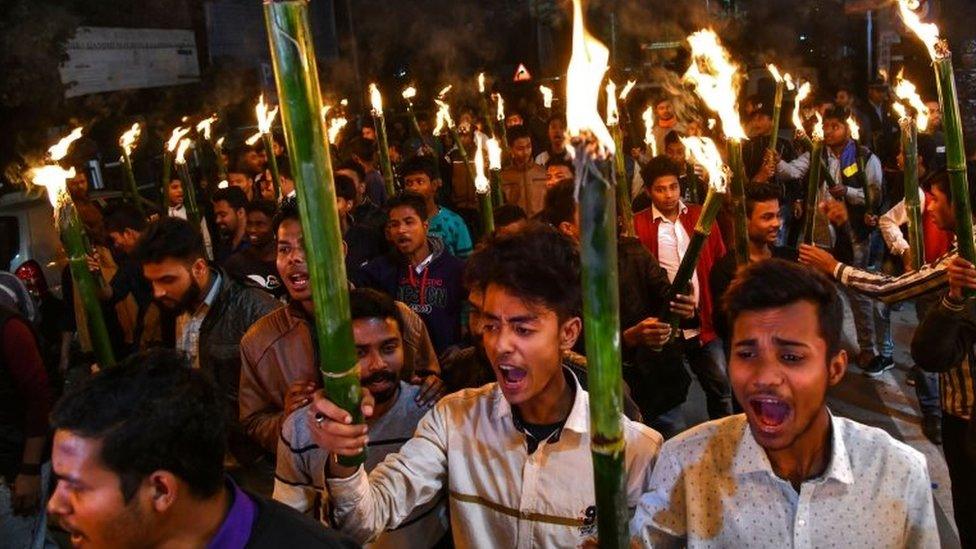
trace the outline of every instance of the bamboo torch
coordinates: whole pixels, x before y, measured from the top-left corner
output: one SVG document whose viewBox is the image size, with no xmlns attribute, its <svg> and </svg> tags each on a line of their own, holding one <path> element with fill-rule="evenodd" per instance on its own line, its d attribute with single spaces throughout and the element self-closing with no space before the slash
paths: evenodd
<svg viewBox="0 0 976 549">
<path fill-rule="evenodd" d="M 348 291 L 331 160 L 320 115 L 322 105 L 316 60 L 308 18 L 307 0 L 267 1 L 263 5 L 275 76 L 282 112 L 282 122 L 296 188 L 314 307 L 315 335 L 319 350 L 317 355 L 324 388 L 330 399 L 352 415 L 354 423 L 361 423 L 359 371 L 351 326 Z M 343 465 L 352 466 L 363 463 L 365 452 L 358 457 L 338 459 Z"/>
<path fill-rule="evenodd" d="M 622 132 L 620 125 L 619 113 L 617 105 L 616 84 L 609 78 L 606 87 L 606 124 L 612 136 L 616 153 L 613 157 L 613 161 L 618 213 L 621 219 L 622 228 L 622 235 L 629 236 L 634 236 L 633 213 L 631 206 L 629 188 L 627 181 Z"/>
<path fill-rule="evenodd" d="M 487 97 L 485 79 L 485 72 L 478 73 L 477 82 L 479 95 L 481 114 L 485 122 L 486 126 L 485 128 L 486 132 L 497 138 L 488 104 Z"/>
<path fill-rule="evenodd" d="M 54 209 L 54 220 L 67 255 L 70 270 L 88 326 L 92 348 L 98 363 L 103 368 L 115 365 L 115 359 L 108 332 L 97 293 L 99 284 L 88 266 L 88 240 L 82 223 L 67 188 L 67 180 L 76 176 L 74 167 L 66 170 L 56 163 L 66 155 L 72 142 L 81 137 L 83 129 L 79 127 L 57 144 L 49 149 L 51 163 L 31 170 L 30 177 L 33 184 L 45 187 L 51 204 Z"/>
<path fill-rule="evenodd" d="M 436 118 L 436 123 L 434 131 L 434 135 L 440 135 L 446 127 L 455 143 L 462 160 L 468 172 L 471 181 L 474 182 L 476 176 L 476 172 L 461 141 L 455 124 L 450 113 L 450 106 L 447 102 L 437 98 L 435 101 L 439 108 Z"/>
<path fill-rule="evenodd" d="M 645 132 L 644 141 L 649 150 L 651 158 L 658 156 L 657 142 L 653 131 L 655 123 L 655 118 L 654 105 L 652 104 L 643 112 L 642 117 L 645 127 Z"/>
<path fill-rule="evenodd" d="M 597 164 L 608 162 L 615 151 L 613 140 L 598 111 L 600 84 L 608 68 L 609 50 L 584 28 L 581 0 L 573 0 L 572 53 L 566 77 L 567 125 L 574 149 L 581 230 L 580 237 L 584 315 L 584 331 L 588 358 L 590 406 L 591 444 L 596 498 L 598 538 L 601 547 L 623 548 L 628 546 L 628 509 L 626 500 L 623 463 L 625 447 L 621 421 L 623 394 L 620 348 L 616 201 L 612 182 L 607 182 Z"/>
<path fill-rule="evenodd" d="M 553 90 L 546 86 L 540 84 L 539 89 L 543 99 L 543 105 L 547 112 L 551 112 L 553 99 Z"/>
<path fill-rule="evenodd" d="M 775 89 L 772 118 L 773 122 L 773 126 L 771 132 L 770 143 L 768 149 L 776 151 L 776 146 L 779 134 L 781 112 L 783 100 L 785 81 L 778 69 L 774 64 L 768 64 L 767 68 L 774 79 L 776 84 Z"/>
<path fill-rule="evenodd" d="M 483 234 L 487 235 L 494 232 L 494 226 L 492 198 L 490 194 L 490 184 L 484 170 L 485 156 L 484 151 L 486 147 L 487 138 L 484 134 L 480 134 L 476 140 L 476 150 L 474 160 L 474 166 L 476 174 L 474 180 L 475 189 L 479 199 L 479 205 L 482 218 L 482 224 Z"/>
<path fill-rule="evenodd" d="M 136 207 L 142 216 L 145 217 L 145 211 L 143 207 L 135 178 L 131 160 L 131 153 L 141 134 L 141 127 L 139 123 L 134 123 L 127 131 L 122 134 L 119 141 L 122 152 L 122 161 L 131 197 Z"/>
<path fill-rule="evenodd" d="M 821 115 L 817 112 L 817 122 L 812 133 L 812 141 L 811 157 L 806 196 L 804 207 L 803 243 L 811 245 L 815 244 L 814 233 L 814 228 L 820 190 L 822 165 L 819 160 L 822 156 L 823 144 L 823 128 Z"/>
<path fill-rule="evenodd" d="M 919 194 L 917 136 L 918 132 L 927 130 L 929 110 L 919 96 L 913 83 L 905 79 L 899 74 L 894 91 L 899 100 L 891 105 L 898 114 L 901 131 L 901 141 L 903 157 L 904 202 L 908 220 L 908 237 L 914 270 L 920 270 L 925 261 L 925 256 L 921 206 Z M 914 110 L 914 118 L 909 114 L 906 104 Z"/>
<path fill-rule="evenodd" d="M 502 192 L 502 181 L 501 177 L 502 161 L 502 150 L 496 138 L 492 137 L 486 141 L 486 146 L 489 166 L 489 170 L 491 174 L 492 185 L 491 189 L 492 193 L 492 201 L 495 207 L 502 205 L 505 201 Z"/>
<path fill-rule="evenodd" d="M 856 148 L 856 153 L 855 157 L 857 169 L 858 178 L 863 187 L 865 198 L 865 206 L 866 212 L 870 215 L 875 215 L 878 202 L 874 187 L 870 185 L 865 172 L 866 159 L 860 146 L 860 128 L 856 120 L 853 115 L 849 115 L 846 122 L 851 139 L 855 142 Z"/>
<path fill-rule="evenodd" d="M 200 230 L 201 217 L 199 207 L 196 198 L 196 190 L 185 158 L 185 154 L 191 143 L 190 138 L 182 138 L 178 145 L 175 157 L 175 161 L 183 187 L 186 212 L 187 212 L 187 219 L 195 230 Z"/>
<path fill-rule="evenodd" d="M 190 127 L 178 127 L 172 130 L 171 134 L 164 147 L 163 156 L 161 191 L 162 211 L 164 216 L 168 210 L 167 198 L 168 194 L 168 188 L 171 177 L 171 168 L 175 152 L 180 141 L 190 131 Z"/>
<path fill-rule="evenodd" d="M 407 110 L 411 123 L 412 128 L 421 142 L 421 145 L 424 145 L 424 136 L 420 129 L 419 124 L 413 106 L 412 99 L 416 96 L 417 92 L 416 88 L 411 85 L 404 89 L 401 94 L 407 105 Z"/>
<path fill-rule="evenodd" d="M 379 142 L 378 147 L 382 172 L 386 189 L 387 196 L 392 197 L 396 193 L 392 168 L 389 152 L 387 133 L 383 110 L 382 97 L 375 82 L 369 85 L 370 97 L 375 126 Z"/>
<path fill-rule="evenodd" d="M 218 179 L 225 179 L 227 175 L 227 168 L 222 155 L 222 148 L 223 138 L 213 141 L 213 125 L 218 119 L 217 115 L 213 114 L 197 123 L 195 127 L 198 136 L 209 145 L 214 156 L 214 160 L 217 172 Z"/>
<path fill-rule="evenodd" d="M 281 198 L 281 187 L 279 171 L 273 145 L 272 125 L 277 115 L 279 107 L 277 106 L 269 110 L 268 106 L 265 102 L 262 94 L 261 94 L 255 110 L 259 133 L 263 141 L 275 191 L 275 198 Z"/>
<path fill-rule="evenodd" d="M 949 45 L 947 41 L 940 38 L 938 27 L 934 24 L 921 22 L 920 18 L 913 10 L 919 6 L 917 0 L 898 0 L 901 16 L 906 25 L 917 35 L 926 46 L 933 61 L 942 112 L 942 121 L 946 144 L 947 170 L 952 191 L 952 203 L 955 215 L 957 244 L 959 255 L 971 263 L 976 262 L 976 245 L 973 238 L 973 221 L 968 189 L 966 163 L 960 112 Z M 969 297 L 973 295 L 973 291 L 966 291 L 965 295 Z"/>
<path fill-rule="evenodd" d="M 497 93 L 492 95 L 496 105 L 496 117 L 498 124 L 498 137 L 504 151 L 508 149 L 506 118 L 504 106 L 504 100 L 500 93 Z"/>
<path fill-rule="evenodd" d="M 737 67 L 732 63 L 728 53 L 721 45 L 715 32 L 706 28 L 687 37 L 692 49 L 692 63 L 683 78 L 694 84 L 696 91 L 708 107 L 718 115 L 722 122 L 723 132 L 726 136 L 729 156 L 729 166 L 732 171 L 732 177 L 730 186 L 733 215 L 734 240 L 735 244 L 734 249 L 737 265 L 748 264 L 748 237 L 746 233 L 745 188 L 746 177 L 742 156 L 742 142 L 746 136 L 737 112 L 736 101 L 738 88 L 736 81 Z"/>
</svg>

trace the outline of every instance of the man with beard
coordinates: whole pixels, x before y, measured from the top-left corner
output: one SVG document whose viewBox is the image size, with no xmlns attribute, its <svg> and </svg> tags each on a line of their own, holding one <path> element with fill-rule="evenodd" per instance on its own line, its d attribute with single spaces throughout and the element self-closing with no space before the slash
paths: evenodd
<svg viewBox="0 0 976 549">
<path fill-rule="evenodd" d="M 269 458 L 275 454 L 283 420 L 296 409 L 310 402 L 312 392 L 320 386 L 315 353 L 313 318 L 314 311 L 305 253 L 303 231 L 295 201 L 284 201 L 273 223 L 273 232 L 276 236 L 276 267 L 288 295 L 287 305 L 261 318 L 248 329 L 240 343 L 241 362 L 239 416 L 246 434 L 262 446 Z M 398 302 L 404 357 L 402 375 L 409 383 L 422 386 L 424 398 L 434 398 L 439 395 L 442 385 L 438 376 L 440 370 L 432 343 L 422 320 L 404 304 Z"/>
<path fill-rule="evenodd" d="M 405 518 L 449 489 L 451 526 L 456 547 L 576 547 L 595 534 L 596 506 L 593 486 L 588 394 L 562 362 L 563 354 L 574 346 L 582 328 L 579 254 L 573 244 L 553 228 L 536 222 L 515 233 L 492 236 L 471 260 L 482 267 L 485 286 L 482 316 L 483 343 L 497 382 L 446 396 L 420 422 L 414 436 L 367 475 L 363 468 L 349 468 L 330 460 L 326 465 L 327 490 L 338 528 L 363 543 L 403 523 Z M 353 424 L 350 415 L 317 392 L 308 426 L 316 445 L 337 455 L 355 455 L 363 450 L 372 431 L 367 424 Z M 627 448 L 625 459 L 627 505 L 632 508 L 646 486 L 662 438 L 654 430 L 621 416 L 623 435 Z M 361 407 L 368 420 L 377 406 L 367 390 Z"/>
<path fill-rule="evenodd" d="M 154 299 L 164 307 L 177 313 L 176 326 L 176 348 L 186 354 L 191 364 L 212 377 L 222 394 L 228 429 L 230 451 L 242 469 L 234 471 L 242 482 L 251 483 L 258 489 L 270 493 L 271 475 L 270 464 L 260 464 L 261 452 L 244 434 L 238 421 L 238 391 L 240 376 L 240 341 L 246 330 L 259 319 L 279 306 L 278 302 L 263 290 L 247 287 L 234 280 L 225 272 L 210 265 L 204 257 L 201 238 L 186 221 L 175 218 L 166 218 L 150 224 L 139 241 L 135 255 L 142 264 L 143 274 L 152 286 Z"/>
<path fill-rule="evenodd" d="M 367 423 L 371 433 L 365 469 L 370 472 L 388 455 L 396 452 L 413 434 L 419 422 L 433 403 L 424 398 L 423 388 L 400 381 L 404 360 L 401 317 L 394 301 L 382 293 L 369 289 L 357 289 L 350 292 L 350 305 L 353 336 L 357 352 L 361 386 L 370 392 L 374 400 L 374 411 Z M 289 415 L 283 424 L 278 444 L 274 499 L 305 513 L 313 508 L 317 494 L 325 485 L 325 467 L 331 456 L 316 444 L 310 432 L 311 404 L 306 404 Z M 381 534 L 372 547 L 428 548 L 435 546 L 447 531 L 446 509 L 442 497 L 437 497 L 408 516 L 404 526 Z"/>
<path fill-rule="evenodd" d="M 389 214 L 386 229 L 387 238 L 394 244 L 394 250 L 367 263 L 358 273 L 354 281 L 356 285 L 373 288 L 384 292 L 407 305 L 423 319 L 439 356 L 449 347 L 461 343 L 461 314 L 465 298 L 462 281 L 464 262 L 451 254 L 437 237 L 428 237 L 428 213 L 426 200 L 418 194 L 407 192 L 389 200 L 385 208 Z"/>
<path fill-rule="evenodd" d="M 175 217 L 186 220 L 188 215 L 184 202 L 184 196 L 183 185 L 180 179 L 172 179 L 166 189 L 167 217 Z M 206 219 L 200 219 L 200 229 L 208 259 L 213 259 L 213 248 L 211 236 Z"/>
<path fill-rule="evenodd" d="M 100 371 L 59 402 L 51 418 L 54 435 L 52 462 L 58 484 L 46 508 L 68 533 L 74 547 L 112 548 L 183 547 L 235 548 L 310 547 L 349 548 L 352 544 L 308 517 L 244 489 L 225 476 L 224 455 L 227 446 L 218 390 L 197 370 L 189 368 L 184 358 L 172 351 L 159 349 L 138 355 L 122 364 Z"/>
<path fill-rule="evenodd" d="M 213 193 L 212 200 L 215 224 L 221 237 L 214 250 L 214 260 L 223 267 L 230 256 L 245 249 L 250 245 L 246 235 L 246 217 L 245 208 L 248 202 L 246 195 L 238 186 L 218 189 Z"/>
<path fill-rule="evenodd" d="M 245 207 L 246 217 L 245 231 L 248 247 L 230 256 L 223 266 L 230 276 L 245 284 L 261 288 L 277 298 L 283 296 L 285 292 L 276 269 L 275 260 L 276 254 L 272 222 L 278 206 L 272 201 L 260 200 L 248 203 Z"/>
<path fill-rule="evenodd" d="M 665 139 L 670 132 L 674 131 L 680 134 L 685 134 L 685 126 L 680 122 L 675 114 L 671 98 L 667 96 L 663 96 L 654 101 L 654 118 L 653 135 L 656 142 L 656 151 L 664 151 L 666 146 Z"/>
<path fill-rule="evenodd" d="M 925 456 L 881 430 L 832 415 L 826 404 L 827 389 L 841 382 L 848 362 L 842 346 L 843 307 L 833 284 L 826 277 L 794 263 L 772 258 L 748 265 L 725 294 L 725 306 L 732 329 L 729 375 L 735 394 L 745 413 L 702 424 L 665 443 L 653 473 L 650 490 L 643 495 L 630 529 L 649 547 L 792 547 L 939 547 L 939 539 Z"/>
</svg>

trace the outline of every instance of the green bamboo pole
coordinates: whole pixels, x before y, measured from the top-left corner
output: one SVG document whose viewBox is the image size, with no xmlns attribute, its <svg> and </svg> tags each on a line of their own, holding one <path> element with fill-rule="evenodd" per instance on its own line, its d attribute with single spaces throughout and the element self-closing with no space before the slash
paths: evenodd
<svg viewBox="0 0 976 549">
<path fill-rule="evenodd" d="M 821 166 L 821 178 L 826 181 L 828 188 L 834 188 L 837 184 L 830 173 L 826 160 L 825 161 L 822 157 L 820 162 Z M 804 133 L 798 132 L 797 137 L 803 144 L 805 149 L 812 154 L 813 146 L 813 141 Z"/>
<path fill-rule="evenodd" d="M 221 142 L 222 138 L 211 142 L 211 146 L 215 157 L 216 168 L 217 167 L 218 178 L 222 180 L 227 178 L 227 172 L 228 174 L 226 163 L 223 158 Z"/>
<path fill-rule="evenodd" d="M 725 193 L 716 191 L 713 187 L 709 186 L 702 210 L 687 249 L 672 282 L 669 298 L 665 302 L 670 303 L 679 294 L 690 295 L 691 280 L 697 268 L 703 248 L 709 237 L 718 213 L 725 198 Z M 676 335 L 681 320 L 668 308 L 667 314 L 672 328 L 672 338 Z"/>
<path fill-rule="evenodd" d="M 374 112 L 374 124 L 379 141 L 378 145 L 381 168 L 384 180 L 387 196 L 391 197 L 396 194 L 391 161 L 389 153 L 388 141 L 384 114 L 381 112 Z"/>
<path fill-rule="evenodd" d="M 274 151 L 273 142 L 273 138 L 270 132 L 262 133 L 262 138 L 265 148 L 266 154 L 268 158 L 269 167 L 271 172 L 273 185 L 275 190 L 275 195 L 276 199 L 280 199 L 282 194 L 281 189 L 281 184 L 278 163 Z"/>
<path fill-rule="evenodd" d="M 491 193 L 487 192 L 482 193 L 478 193 L 479 207 L 482 219 L 482 227 L 484 235 L 488 235 L 494 232 L 495 228 L 494 223 L 494 214 Z"/>
<path fill-rule="evenodd" d="M 451 136 L 457 146 L 458 151 L 470 177 L 470 182 L 474 183 L 476 176 L 475 168 L 474 167 L 463 144 L 460 139 L 459 134 L 455 125 L 452 123 L 448 125 Z"/>
<path fill-rule="evenodd" d="M 943 130 L 945 135 L 947 167 L 952 193 L 952 201 L 955 217 L 957 243 L 959 255 L 971 263 L 976 262 L 976 248 L 973 237 L 973 223 L 967 179 L 966 162 L 960 112 L 950 51 L 947 43 L 941 39 L 936 49 L 940 54 L 934 62 L 934 66 L 942 113 Z M 968 297 L 975 295 L 973 291 L 968 290 L 963 293 Z"/>
<path fill-rule="evenodd" d="M 184 192 L 184 204 L 187 215 L 187 219 L 194 229 L 199 231 L 201 226 L 201 216 L 198 204 L 196 198 L 196 192 L 194 183 L 190 174 L 189 165 L 185 162 L 176 162 L 177 167 Z"/>
<path fill-rule="evenodd" d="M 617 229 L 616 198 L 613 185 L 604 178 L 583 145 L 577 145 L 576 152 L 579 209 L 581 229 L 580 237 L 584 317 L 584 332 L 588 362 L 592 458 L 593 462 L 599 538 L 601 547 L 627 547 L 629 536 L 624 467 L 625 443 L 621 422 L 623 393 L 619 322 L 619 295 L 617 269 Z"/>
<path fill-rule="evenodd" d="M 162 207 L 161 215 L 165 217 L 168 215 L 168 189 L 171 176 L 171 167 L 173 160 L 173 153 L 164 147 L 162 162 L 161 201 Z"/>
<path fill-rule="evenodd" d="M 317 358 L 324 388 L 331 400 L 351 414 L 355 423 L 363 423 L 360 407 L 361 390 L 358 377 L 357 356 L 352 334 L 347 281 L 343 257 L 340 224 L 336 206 L 334 181 L 325 127 L 320 116 L 322 105 L 316 60 L 308 18 L 307 0 L 297 0 L 277 2 L 265 0 L 264 10 L 275 76 L 280 102 L 285 139 L 287 143 L 306 245 L 306 255 L 312 289 L 316 334 L 319 351 Z M 343 465 L 352 466 L 365 461 L 365 452 L 359 456 L 338 459 Z"/>
<path fill-rule="evenodd" d="M 508 149 L 507 130 L 504 112 L 503 101 L 504 101 L 499 92 L 495 100 L 496 104 L 496 111 L 498 110 L 497 105 L 502 104 L 501 113 L 496 113 L 496 118 L 498 126 L 498 136 L 499 144 L 506 153 Z"/>
<path fill-rule="evenodd" d="M 742 154 L 742 144 L 740 139 L 729 139 L 728 143 L 729 155 L 729 166 L 732 170 L 730 190 L 730 199 L 732 207 L 734 240 L 735 246 L 734 251 L 737 265 L 744 265 L 749 262 L 745 194 L 745 187 L 746 177 Z"/>
<path fill-rule="evenodd" d="M 823 140 L 817 139 L 812 141 L 811 161 L 808 176 L 806 199 L 804 207 L 803 243 L 811 245 L 814 244 L 814 233 L 815 215 L 817 210 L 821 179 L 821 163 L 814 160 L 821 158 L 823 146 Z"/>
<path fill-rule="evenodd" d="M 619 124 L 614 124 L 609 126 L 610 131 L 614 141 L 615 149 L 618 153 L 614 155 L 614 171 L 617 203 L 617 207 L 621 220 L 623 236 L 634 236 L 635 233 L 628 181 L 627 181 L 622 132 Z"/>
<path fill-rule="evenodd" d="M 492 200 L 494 207 L 498 207 L 504 204 L 504 198 L 502 188 L 501 170 L 493 168 L 490 170 L 492 183 L 491 194 Z"/>
<path fill-rule="evenodd" d="M 783 99 L 785 82 L 781 79 L 777 79 L 776 83 L 772 116 L 773 124 L 770 137 L 769 149 L 775 151 L 779 135 L 781 114 Z"/>
<path fill-rule="evenodd" d="M 124 147 L 122 150 L 122 162 L 124 169 L 130 194 L 135 205 L 141 215 L 145 217 L 146 213 L 141 201 L 141 199 L 135 178 L 130 155 Z"/>
<path fill-rule="evenodd" d="M 908 220 L 908 238 L 912 256 L 913 270 L 919 270 L 925 262 L 924 240 L 922 230 L 922 215 L 919 196 L 919 188 L 917 154 L 917 128 L 912 118 L 902 118 L 900 122 L 901 130 L 901 142 L 904 160 L 904 202 Z"/>
</svg>

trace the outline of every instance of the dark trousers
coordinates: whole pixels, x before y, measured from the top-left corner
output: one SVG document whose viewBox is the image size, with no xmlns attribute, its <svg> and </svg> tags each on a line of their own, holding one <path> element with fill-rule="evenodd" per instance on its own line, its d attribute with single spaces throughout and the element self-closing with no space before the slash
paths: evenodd
<svg viewBox="0 0 976 549">
<path fill-rule="evenodd" d="M 699 337 L 684 341 L 684 352 L 690 368 L 698 380 L 706 396 L 706 406 L 709 419 L 718 419 L 732 414 L 732 395 L 727 373 L 726 358 L 721 339 L 714 339 L 705 345 L 701 345 Z"/>
<path fill-rule="evenodd" d="M 947 465 L 950 478 L 955 521 L 959 532 L 961 546 L 965 549 L 976 548 L 976 464 L 969 457 L 966 451 L 968 420 L 944 413 L 942 419 L 943 452 Z"/>
</svg>

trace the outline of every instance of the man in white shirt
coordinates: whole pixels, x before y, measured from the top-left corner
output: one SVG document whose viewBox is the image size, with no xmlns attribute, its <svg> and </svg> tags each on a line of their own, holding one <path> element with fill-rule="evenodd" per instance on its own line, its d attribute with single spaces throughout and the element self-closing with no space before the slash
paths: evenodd
<svg viewBox="0 0 976 549">
<path fill-rule="evenodd" d="M 588 395 L 571 372 L 561 366 L 563 354 L 571 349 L 582 331 L 579 259 L 575 246 L 553 228 L 534 222 L 513 233 L 494 237 L 469 260 L 486 282 L 481 321 L 485 349 L 498 382 L 445 396 L 420 422 L 415 435 L 367 476 L 362 467 L 352 469 L 330 461 L 327 467 L 328 490 L 338 528 L 362 544 L 401 524 L 412 511 L 447 491 L 454 542 L 458 547 L 575 547 L 596 534 L 596 512 L 589 428 Z M 311 433 L 318 446 L 340 455 L 355 455 L 366 446 L 367 426 L 348 424 L 350 416 L 319 393 L 313 405 Z M 647 485 L 661 439 L 658 433 L 621 415 L 626 448 L 625 461 L 627 503 L 632 509 Z M 373 413 L 373 400 L 367 393 L 362 411 L 367 418 Z"/>
<path fill-rule="evenodd" d="M 843 308 L 833 284 L 823 275 L 797 264 L 772 258 L 746 267 L 726 293 L 725 306 L 732 328 L 729 374 L 734 393 L 746 413 L 703 424 L 668 441 L 662 449 L 649 492 L 643 496 L 630 530 L 645 544 L 657 547 L 939 547 L 939 541 L 925 456 L 882 431 L 831 414 L 825 403 L 827 389 L 841 381 L 847 367 L 847 354 L 841 347 Z"/>
</svg>

